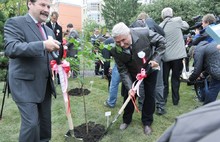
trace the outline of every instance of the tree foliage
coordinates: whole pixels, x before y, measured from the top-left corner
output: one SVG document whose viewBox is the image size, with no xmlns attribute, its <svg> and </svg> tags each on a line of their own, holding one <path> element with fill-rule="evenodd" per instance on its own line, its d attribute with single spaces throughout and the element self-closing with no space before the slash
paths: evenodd
<svg viewBox="0 0 220 142">
<path fill-rule="evenodd" d="M 104 0 L 105 4 L 104 6 L 103 4 L 103 13 L 102 13 L 106 22 L 107 27 L 110 28 L 116 23 L 121 21 L 126 23 L 128 25 L 133 21 L 134 21 L 139 13 L 144 11 L 150 15 L 158 24 L 162 21 L 161 16 L 161 12 L 163 8 L 167 7 L 171 7 L 174 11 L 174 16 L 178 16 L 182 17 L 183 20 L 187 21 L 190 25 L 194 25 L 195 20 L 193 22 L 192 18 L 198 15 L 204 15 L 208 13 L 212 13 L 219 16 L 220 14 L 220 2 L 216 2 L 216 0 L 194 0 L 196 1 L 188 0 L 155 0 L 154 3 L 140 6 L 139 5 L 135 6 L 135 1 L 130 0 L 130 1 L 122 0 L 124 1 L 116 0 Z"/>
<path fill-rule="evenodd" d="M 5 21 L 5 17 L 2 11 L 0 11 L 0 51 L 4 50 L 3 49 L 3 43 L 4 45 L 3 36 L 3 29 Z"/>
<path fill-rule="evenodd" d="M 218 15 L 219 17 L 220 13 L 220 2 L 215 0 L 196 0 L 196 7 L 202 16 L 203 15 L 209 13 L 211 13 L 217 16 Z"/>
<path fill-rule="evenodd" d="M 195 1 L 187 0 L 158 0 L 152 4 L 148 5 L 143 5 L 139 10 L 145 11 L 147 13 L 158 23 L 160 23 L 162 20 L 161 15 L 161 11 L 166 7 L 170 7 L 172 8 L 174 12 L 174 16 L 178 16 L 182 17 L 183 20 L 190 21 L 193 16 L 195 16 L 196 10 L 195 5 Z"/>
<path fill-rule="evenodd" d="M 26 5 L 26 1 L 22 0 L 1 0 L 0 3 L 0 51 L 4 50 L 3 49 L 3 30 L 4 24 L 6 20 L 7 19 L 14 16 L 26 13 L 27 10 Z"/>
<path fill-rule="evenodd" d="M 196 1 L 188 0 L 157 0 L 152 4 L 146 5 L 142 5 L 138 10 L 139 12 L 144 11 L 150 15 L 157 23 L 160 23 L 162 21 L 161 17 L 161 13 L 162 9 L 166 7 L 170 7 L 172 8 L 174 12 L 174 16 L 178 16 L 182 17 L 183 20 L 187 21 L 190 25 L 194 25 L 195 21 L 192 20 L 193 17 L 200 15 L 202 16 L 206 14 L 211 13 L 217 15 L 219 15 L 220 13 L 220 2 L 216 2 L 216 0 L 194 0 Z"/>
<path fill-rule="evenodd" d="M 106 25 L 108 29 L 111 29 L 113 26 L 114 25 L 119 22 L 123 22 L 127 25 L 130 25 L 130 19 L 136 15 L 138 7 L 141 5 L 136 2 L 139 0 L 104 0 L 105 5 L 102 5 L 102 14 L 105 20 Z"/>
<path fill-rule="evenodd" d="M 28 12 L 27 11 L 26 1 L 22 0 L 2 0 L 2 2 L 0 4 L 0 10 L 3 11 L 4 14 L 6 18 L 14 17 L 15 16 L 19 15 L 23 15 Z"/>
</svg>

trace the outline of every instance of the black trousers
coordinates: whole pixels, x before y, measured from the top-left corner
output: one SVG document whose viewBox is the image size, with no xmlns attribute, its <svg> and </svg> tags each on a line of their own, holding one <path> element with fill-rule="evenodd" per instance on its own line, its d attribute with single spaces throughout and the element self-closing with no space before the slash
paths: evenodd
<svg viewBox="0 0 220 142">
<path fill-rule="evenodd" d="M 156 82 L 157 76 L 157 71 L 155 71 L 148 76 L 148 77 L 143 80 L 144 86 L 145 97 L 143 103 L 142 112 L 141 110 L 142 115 L 141 119 L 144 126 L 146 125 L 150 126 L 152 124 L 153 120 L 153 116 L 155 109 L 155 92 L 154 94 Z M 123 122 L 127 124 L 130 124 L 132 120 L 132 115 L 134 111 L 134 106 L 131 100 L 125 108 L 123 116 Z M 124 95 L 124 103 L 126 99 L 127 99 L 128 95 L 128 91 L 126 88 L 126 93 Z M 135 80 L 135 78 L 133 78 L 133 83 Z"/>
<path fill-rule="evenodd" d="M 182 60 L 184 59 L 178 59 L 176 60 L 175 60 L 167 62 L 163 62 L 163 72 L 164 88 L 164 98 L 166 103 L 167 101 L 167 100 L 169 92 L 169 84 L 170 70 L 172 70 L 171 81 L 172 97 L 173 106 L 174 105 L 178 105 L 180 97 L 179 96 L 180 80 L 180 76 L 182 72 L 183 66 Z"/>
</svg>

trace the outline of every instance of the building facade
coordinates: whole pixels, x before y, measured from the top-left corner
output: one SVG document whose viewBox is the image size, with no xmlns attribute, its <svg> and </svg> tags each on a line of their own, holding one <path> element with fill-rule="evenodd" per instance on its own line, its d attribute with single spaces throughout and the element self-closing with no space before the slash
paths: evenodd
<svg viewBox="0 0 220 142">
<path fill-rule="evenodd" d="M 104 19 L 102 15 L 102 6 L 104 3 L 104 1 L 102 0 L 53 0 L 53 3 L 51 7 L 51 12 L 53 11 L 57 11 L 59 14 L 58 22 L 62 27 L 64 32 L 66 29 L 66 25 L 70 23 L 72 23 L 73 24 L 75 29 L 81 31 L 83 27 L 83 22 L 88 19 L 90 20 L 94 20 L 97 23 L 103 25 L 105 24 Z M 152 3 L 155 0 L 140 0 L 137 2 L 144 4 Z"/>
<path fill-rule="evenodd" d="M 75 29 L 81 31 L 83 27 L 83 22 L 88 19 L 90 20 L 94 20 L 96 23 L 100 24 L 104 24 L 104 19 L 101 14 L 103 0 L 53 0 L 53 3 L 51 7 L 51 12 L 53 11 L 57 11 L 59 14 L 58 22 L 63 28 L 65 31 L 67 23 L 71 23 L 73 24 Z"/>
<path fill-rule="evenodd" d="M 102 8 L 103 0 L 87 0 L 87 18 L 91 20 L 93 20 L 97 23 L 100 24 L 104 24 L 104 19 L 101 12 L 102 10 Z"/>
<path fill-rule="evenodd" d="M 76 0 L 72 1 L 68 0 L 53 0 L 53 2 L 51 8 L 51 12 L 53 11 L 57 11 L 59 14 L 58 22 L 62 27 L 64 32 L 67 29 L 67 27 L 66 29 L 67 24 L 71 23 L 73 24 L 75 29 L 81 31 L 83 26 L 83 22 L 86 18 L 87 17 L 86 12 L 86 7 L 87 1 L 85 0 Z"/>
</svg>

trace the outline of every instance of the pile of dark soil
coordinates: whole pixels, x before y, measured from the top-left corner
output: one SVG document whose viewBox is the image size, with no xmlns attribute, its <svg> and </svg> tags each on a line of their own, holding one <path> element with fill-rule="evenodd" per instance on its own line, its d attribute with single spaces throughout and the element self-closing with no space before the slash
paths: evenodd
<svg viewBox="0 0 220 142">
<path fill-rule="evenodd" d="M 72 89 L 69 91 L 68 92 L 69 95 L 72 96 L 82 96 L 84 93 L 84 95 L 88 95 L 91 91 L 87 89 L 77 88 L 73 88 L 75 89 Z"/>
<path fill-rule="evenodd" d="M 86 131 L 86 125 L 85 123 L 81 125 L 74 128 L 74 134 L 76 138 L 83 138 L 83 142 L 97 142 L 104 136 L 105 128 L 103 125 L 99 124 L 95 124 L 95 123 L 90 121 L 89 123 L 88 121 L 88 134 Z"/>
</svg>

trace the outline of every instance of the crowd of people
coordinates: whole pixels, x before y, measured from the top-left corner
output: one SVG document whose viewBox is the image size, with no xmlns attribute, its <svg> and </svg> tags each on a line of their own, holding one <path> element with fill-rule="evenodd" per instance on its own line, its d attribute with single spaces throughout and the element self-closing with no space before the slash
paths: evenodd
<svg viewBox="0 0 220 142">
<path fill-rule="evenodd" d="M 212 14 L 203 15 L 202 24 L 194 26 L 195 35 L 188 34 L 186 39 L 184 39 L 183 31 L 190 29 L 189 24 L 180 17 L 174 17 L 172 8 L 166 7 L 161 12 L 162 23 L 158 24 L 147 14 L 143 12 L 139 14 L 136 21 L 129 26 L 122 22 L 115 24 L 110 33 L 106 33 L 104 37 L 96 27 L 90 41 L 94 47 L 93 53 L 97 54 L 101 53 L 105 60 L 97 58 L 94 62 L 95 64 L 94 75 L 101 75 L 109 80 L 109 95 L 104 102 L 105 106 L 113 109 L 116 104 L 119 85 L 122 82 L 121 94 L 124 98 L 124 103 L 130 95 L 135 98 L 136 90 L 131 86 L 136 80 L 139 73 L 144 70 L 143 80 L 139 87 L 139 95 L 138 102 L 141 113 L 141 119 L 144 134 L 148 135 L 152 133 L 153 114 L 164 115 L 168 113 L 165 108 L 169 92 L 172 97 L 172 104 L 178 107 L 180 99 L 180 85 L 182 72 L 186 62 L 186 71 L 189 72 L 189 60 L 193 57 L 193 70 L 187 80 L 188 84 L 195 84 L 199 80 L 206 80 L 208 83 L 199 88 L 203 99 L 204 105 L 215 101 L 220 90 L 220 57 L 219 46 L 212 37 L 205 32 L 207 26 L 216 24 L 216 17 Z M 74 48 L 74 44 L 68 40 L 72 38 L 80 41 L 78 32 L 74 28 L 73 23 L 67 24 L 67 31 L 64 32 L 62 27 L 57 22 L 59 15 L 56 11 L 50 14 L 50 0 L 28 0 L 28 13 L 23 16 L 11 18 L 6 21 L 4 28 L 5 50 L 5 55 L 10 58 L 9 65 L 9 84 L 12 96 L 20 112 L 21 118 L 21 125 L 19 137 L 19 141 L 37 141 L 49 141 L 51 138 L 51 94 L 56 98 L 56 93 L 50 67 L 50 62 L 53 58 L 51 53 L 60 51 L 60 44 L 64 45 L 64 57 L 74 58 L 78 62 L 78 49 Z M 135 108 L 135 104 L 129 101 L 124 110 L 123 117 L 123 122 L 120 126 L 120 130 L 124 130 L 129 126 L 132 121 L 132 116 Z M 79 65 L 76 65 L 72 71 L 72 76 L 76 78 L 79 74 Z M 114 65 L 111 70 L 110 58 L 114 57 Z M 104 49 L 100 50 L 99 45 L 102 41 L 104 45 Z M 49 16 L 51 21 L 46 22 Z M 171 92 L 169 89 L 169 83 L 171 87 Z M 110 51 L 106 48 L 110 46 Z M 57 77 L 59 82 L 59 74 Z"/>
</svg>

